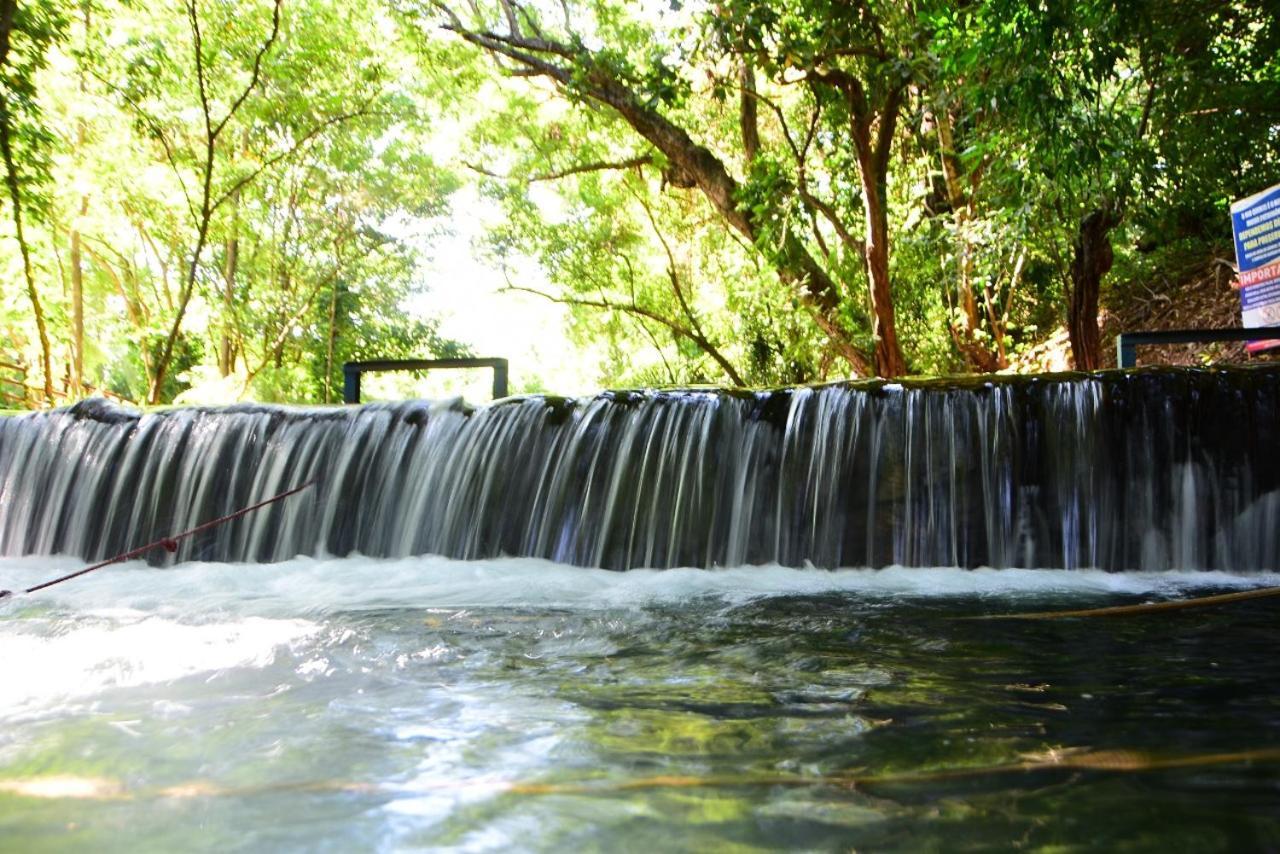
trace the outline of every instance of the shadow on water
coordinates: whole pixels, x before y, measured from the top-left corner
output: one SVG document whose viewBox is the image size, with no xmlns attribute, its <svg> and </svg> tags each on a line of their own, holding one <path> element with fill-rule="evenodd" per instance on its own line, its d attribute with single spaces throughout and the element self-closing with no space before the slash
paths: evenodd
<svg viewBox="0 0 1280 854">
<path fill-rule="evenodd" d="M 1262 849 L 1280 843 L 1280 752 L 1274 736 L 1280 705 L 1270 687 L 1280 671 L 1273 659 L 1274 610 L 1263 603 L 1191 618 L 1045 624 L 980 624 L 956 618 L 990 609 L 982 599 L 867 604 L 835 596 L 774 599 L 726 610 L 660 609 L 649 614 L 643 639 L 627 634 L 611 654 L 572 657 L 571 672 L 551 677 L 550 694 L 573 709 L 577 722 L 560 755 L 578 759 L 547 775 L 532 789 L 477 806 L 470 819 L 512 828 L 524 817 L 560 844 L 607 848 L 623 837 L 636 846 L 729 845 L 913 850 L 1052 846 L 1185 850 Z M 458 817 L 456 841 L 468 839 L 469 819 Z M 581 817 L 583 826 L 564 827 L 564 814 Z"/>
</svg>

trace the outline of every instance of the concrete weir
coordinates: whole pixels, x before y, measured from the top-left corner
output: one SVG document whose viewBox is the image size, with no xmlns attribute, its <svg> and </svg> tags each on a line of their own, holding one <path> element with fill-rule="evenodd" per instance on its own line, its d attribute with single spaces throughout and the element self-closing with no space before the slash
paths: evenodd
<svg viewBox="0 0 1280 854">
<path fill-rule="evenodd" d="M 609 568 L 751 565 L 1103 568 L 1111 570 L 1216 569 L 1248 572 L 1280 569 L 1280 369 L 1147 369 L 1081 374 L 861 383 L 749 392 L 712 390 L 610 392 L 582 399 L 519 396 L 479 408 L 419 401 L 330 409 L 246 405 L 139 413 L 97 401 L 0 420 L 0 555 L 67 554 L 98 560 L 245 507 L 310 479 L 319 480 L 308 492 L 190 540 L 159 560 L 276 561 L 302 554 L 396 556 L 431 553 L 458 558 L 528 556 Z"/>
</svg>

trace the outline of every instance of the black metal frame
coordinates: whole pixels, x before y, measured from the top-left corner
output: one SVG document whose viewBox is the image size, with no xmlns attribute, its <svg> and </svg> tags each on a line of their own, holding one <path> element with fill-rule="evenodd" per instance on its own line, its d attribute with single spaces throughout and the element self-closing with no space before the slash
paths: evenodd
<svg viewBox="0 0 1280 854">
<path fill-rule="evenodd" d="M 1118 335 L 1116 340 L 1117 350 L 1117 365 L 1122 368 L 1134 367 L 1136 363 L 1136 347 L 1143 345 L 1232 341 L 1244 341 L 1280 339 L 1280 326 L 1220 329 L 1193 329 L 1129 332 Z"/>
<path fill-rule="evenodd" d="M 493 368 L 492 394 L 494 399 L 506 397 L 508 393 L 508 360 L 504 358 L 452 358 L 448 359 L 424 359 L 378 360 L 345 363 L 343 367 L 344 381 L 344 403 L 351 404 L 359 403 L 361 395 L 361 374 L 368 372 L 447 369 Z"/>
</svg>

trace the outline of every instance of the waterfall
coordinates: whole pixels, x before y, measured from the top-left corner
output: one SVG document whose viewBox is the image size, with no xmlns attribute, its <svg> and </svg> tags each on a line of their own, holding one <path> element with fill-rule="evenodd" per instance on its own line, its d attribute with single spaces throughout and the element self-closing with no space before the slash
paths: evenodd
<svg viewBox="0 0 1280 854">
<path fill-rule="evenodd" d="M 613 392 L 578 400 L 537 396 L 508 399 L 483 408 L 417 401 L 337 409 L 248 405 L 139 413 L 92 400 L 66 409 L 0 418 L 0 555 L 63 554 L 99 560 L 226 514 L 316 477 L 308 491 L 196 537 L 158 560 L 275 561 L 301 554 L 396 556 L 430 553 L 462 558 L 514 555 L 609 568 L 742 565 L 1034 567 L 1045 568 L 1280 570 L 1280 369 L 1177 369 L 903 382 L 872 382 L 752 392 L 710 390 Z"/>
</svg>

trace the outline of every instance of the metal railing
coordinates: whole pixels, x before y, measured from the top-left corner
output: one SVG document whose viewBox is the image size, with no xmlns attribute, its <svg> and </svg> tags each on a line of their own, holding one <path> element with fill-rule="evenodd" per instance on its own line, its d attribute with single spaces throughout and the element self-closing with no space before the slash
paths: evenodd
<svg viewBox="0 0 1280 854">
<path fill-rule="evenodd" d="M 27 370 L 25 366 L 14 362 L 0 361 L 0 408 L 10 405 L 26 406 L 28 401 L 27 388 Z"/>
<path fill-rule="evenodd" d="M 1280 326 L 1219 329 L 1192 329 L 1128 332 L 1117 335 L 1117 367 L 1126 368 L 1136 366 L 1136 347 L 1146 345 L 1219 342 L 1228 341 L 1280 340 Z"/>
<path fill-rule="evenodd" d="M 361 396 L 361 377 L 362 373 L 392 371 L 451 369 L 488 368 L 493 369 L 492 397 L 497 400 L 508 395 L 508 360 L 504 358 L 452 358 L 448 359 L 412 359 L 348 362 L 343 365 L 344 383 L 344 403 L 350 404 L 359 403 Z"/>
</svg>

